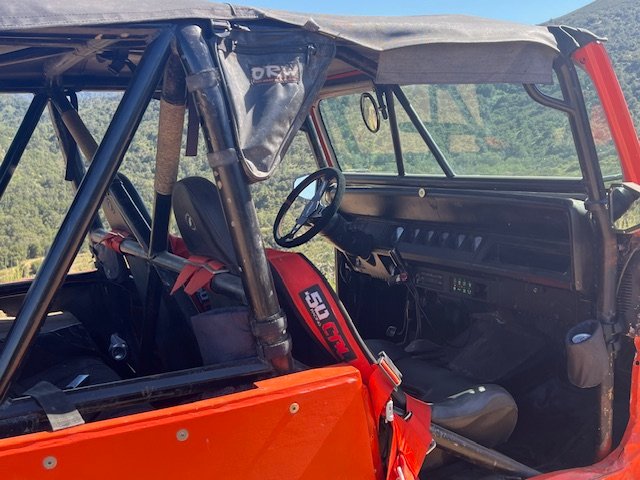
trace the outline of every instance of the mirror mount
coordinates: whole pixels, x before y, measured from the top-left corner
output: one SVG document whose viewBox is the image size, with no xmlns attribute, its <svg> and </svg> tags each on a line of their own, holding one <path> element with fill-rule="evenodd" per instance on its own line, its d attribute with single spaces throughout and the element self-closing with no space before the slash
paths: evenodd
<svg viewBox="0 0 640 480">
<path fill-rule="evenodd" d="M 375 91 L 378 104 L 378 109 L 380 112 L 384 120 L 388 120 L 388 112 L 386 104 L 386 99 L 384 94 L 383 96 L 383 91 L 379 88 L 376 87 Z"/>
</svg>

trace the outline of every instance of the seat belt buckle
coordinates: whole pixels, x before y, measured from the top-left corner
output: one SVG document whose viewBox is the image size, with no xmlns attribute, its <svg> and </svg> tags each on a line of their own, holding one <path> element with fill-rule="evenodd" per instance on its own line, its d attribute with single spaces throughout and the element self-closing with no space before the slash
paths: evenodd
<svg viewBox="0 0 640 480">
<path fill-rule="evenodd" d="M 386 353 L 387 352 L 381 351 L 376 363 L 381 369 L 394 386 L 395 388 L 399 387 L 402 381 L 402 375 L 391 359 Z"/>
</svg>

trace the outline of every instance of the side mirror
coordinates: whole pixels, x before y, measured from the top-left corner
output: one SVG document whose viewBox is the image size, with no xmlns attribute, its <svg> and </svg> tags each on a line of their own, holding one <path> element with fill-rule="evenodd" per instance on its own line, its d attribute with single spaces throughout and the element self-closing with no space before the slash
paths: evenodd
<svg viewBox="0 0 640 480">
<path fill-rule="evenodd" d="M 312 182 L 300 193 L 300 197 L 306 200 L 311 200 L 315 196 L 316 190 L 316 182 Z M 304 175 L 295 179 L 293 187 L 294 189 L 308 177 L 308 175 Z"/>
<path fill-rule="evenodd" d="M 614 230 L 618 233 L 633 233 L 640 230 L 640 185 L 632 182 L 627 182 L 619 184 L 612 184 L 609 190 L 608 200 L 609 204 L 610 219 Z"/>
</svg>

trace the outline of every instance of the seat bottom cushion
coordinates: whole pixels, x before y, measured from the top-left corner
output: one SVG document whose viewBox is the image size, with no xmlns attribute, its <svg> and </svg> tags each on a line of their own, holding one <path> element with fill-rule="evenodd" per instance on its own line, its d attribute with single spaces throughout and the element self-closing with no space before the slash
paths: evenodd
<svg viewBox="0 0 640 480">
<path fill-rule="evenodd" d="M 103 356 L 85 328 L 74 316 L 66 312 L 61 314 L 50 314 L 37 336 L 21 369 L 20 374 L 13 384 L 9 393 L 9 397 L 18 397 L 41 381 L 47 381 L 60 389 L 81 387 L 117 381 L 121 379 L 119 375 L 105 363 Z M 4 346 L 4 342 L 0 339 L 0 352 Z"/>
<path fill-rule="evenodd" d="M 41 381 L 46 381 L 60 389 L 73 388 L 95 385 L 119 381 L 120 377 L 98 357 L 81 356 L 77 357 L 68 358 L 37 373 L 28 377 L 20 379 L 18 388 L 14 396 L 18 396 L 31 388 Z"/>
<path fill-rule="evenodd" d="M 485 446 L 492 447 L 505 442 L 513 432 L 517 419 L 517 406 L 511 395 L 503 388 L 497 385 L 479 383 L 443 368 L 434 366 L 423 360 L 412 357 L 400 346 L 384 340 L 366 340 L 366 344 L 375 355 L 383 350 L 390 357 L 403 375 L 402 381 L 404 390 L 422 400 L 432 404 L 432 421 L 438 425 L 453 431 Z"/>
</svg>

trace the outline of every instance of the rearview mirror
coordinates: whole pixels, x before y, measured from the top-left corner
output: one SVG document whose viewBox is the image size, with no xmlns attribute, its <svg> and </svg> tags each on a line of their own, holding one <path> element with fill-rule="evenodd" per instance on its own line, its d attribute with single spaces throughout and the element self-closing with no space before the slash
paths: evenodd
<svg viewBox="0 0 640 480">
<path fill-rule="evenodd" d="M 300 193 L 300 197 L 306 200 L 311 200 L 315 196 L 316 190 L 316 183 L 315 181 L 310 184 Z M 304 175 L 299 177 L 294 180 L 294 189 L 308 177 L 308 175 Z"/>
<path fill-rule="evenodd" d="M 632 233 L 640 230 L 640 185 L 630 182 L 626 182 L 619 184 L 612 184 L 609 190 L 609 208 L 611 223 L 615 231 L 619 233 Z"/>
<path fill-rule="evenodd" d="M 362 118 L 368 130 L 376 134 L 380 128 L 380 110 L 376 99 L 370 93 L 366 92 L 360 96 L 360 106 Z"/>
</svg>

